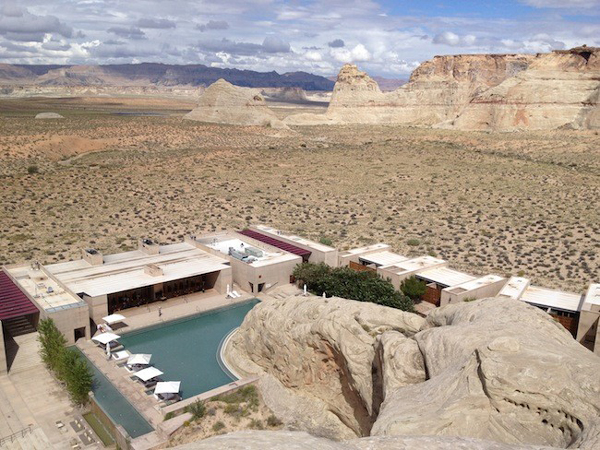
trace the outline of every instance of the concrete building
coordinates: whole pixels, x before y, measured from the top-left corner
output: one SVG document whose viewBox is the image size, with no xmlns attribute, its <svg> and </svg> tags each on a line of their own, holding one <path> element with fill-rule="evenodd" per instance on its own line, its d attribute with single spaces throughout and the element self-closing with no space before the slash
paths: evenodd
<svg viewBox="0 0 600 450">
<path fill-rule="evenodd" d="M 378 275 L 385 279 L 389 280 L 398 291 L 403 280 L 419 273 L 436 268 L 447 267 L 447 261 L 427 255 L 411 259 L 406 259 L 389 265 L 377 267 L 377 271 Z"/>
<path fill-rule="evenodd" d="M 490 274 L 485 276 L 473 279 L 460 284 L 443 289 L 441 295 L 440 306 L 460 302 L 471 299 L 471 300 L 491 297 L 495 297 L 500 291 L 506 283 L 506 278 L 494 274 Z"/>
<path fill-rule="evenodd" d="M 243 290 L 254 293 L 262 292 L 263 290 L 293 282 L 293 271 L 298 264 L 302 264 L 304 258 L 308 258 L 308 253 L 299 247 L 284 245 L 287 251 L 257 239 L 241 232 L 223 232 L 197 238 L 192 236 L 185 240 L 209 253 L 226 258 L 233 269 L 233 281 Z"/>
<path fill-rule="evenodd" d="M 531 285 L 528 279 L 520 277 L 511 277 L 497 295 L 507 297 L 525 302 L 544 310 L 553 317 L 575 336 L 577 335 L 580 313 L 583 302 L 583 296 L 579 294 L 549 289 Z"/>
<path fill-rule="evenodd" d="M 338 250 L 332 247 L 294 235 L 289 235 L 285 234 L 281 231 L 265 225 L 254 225 L 249 227 L 250 230 L 268 237 L 301 248 L 311 253 L 308 256 L 307 261 L 311 263 L 324 263 L 332 267 L 337 267 L 338 263 Z"/>
<path fill-rule="evenodd" d="M 89 338 L 102 318 L 118 311 L 195 292 L 213 289 L 220 293 L 225 293 L 227 286 L 233 283 L 232 269 L 229 260 L 214 255 L 188 243 L 159 245 L 146 238 L 139 242 L 138 250 L 109 255 L 103 255 L 95 249 L 82 250 L 82 259 L 43 266 L 38 263 L 4 266 L 0 272 L 0 320 L 2 324 L 2 348 L 0 352 L 0 373 L 7 368 L 5 343 L 11 344 L 11 338 L 28 326 L 34 332 L 40 319 L 52 318 L 70 345 L 80 338 Z"/>
<path fill-rule="evenodd" d="M 382 243 L 379 243 L 367 246 L 344 251 L 338 253 L 338 267 L 345 267 L 349 266 L 352 267 L 354 262 L 354 265 L 368 265 L 368 261 L 364 259 L 361 260 L 361 258 L 373 253 L 377 253 L 383 251 L 389 250 L 390 246 L 386 244 Z"/>
<path fill-rule="evenodd" d="M 427 289 L 425 294 L 422 299 L 437 306 L 441 306 L 441 299 L 443 290 L 449 288 L 477 279 L 476 277 L 462 272 L 457 271 L 448 267 L 444 266 L 423 271 L 416 274 L 416 278 L 426 283 Z"/>
<path fill-rule="evenodd" d="M 600 318 L 600 284 L 591 284 L 584 298 L 583 304 L 580 313 L 576 339 L 583 345 L 600 356 L 600 328 L 599 324 Z"/>
</svg>

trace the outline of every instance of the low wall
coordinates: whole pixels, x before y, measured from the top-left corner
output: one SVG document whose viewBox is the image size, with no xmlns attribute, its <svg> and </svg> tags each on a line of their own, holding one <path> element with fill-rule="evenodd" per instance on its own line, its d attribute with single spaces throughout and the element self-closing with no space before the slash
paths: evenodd
<svg viewBox="0 0 600 450">
<path fill-rule="evenodd" d="M 112 434 L 118 447 L 124 450 L 129 450 L 130 446 L 129 444 L 131 439 L 126 430 L 122 426 L 115 424 L 109 416 L 97 402 L 93 393 L 89 392 L 90 400 L 90 411 L 95 414 L 102 423 Z"/>
<path fill-rule="evenodd" d="M 256 383 L 260 377 L 250 377 L 237 381 L 233 382 L 184 400 L 175 403 L 161 409 L 162 414 L 165 415 L 170 413 L 177 415 L 185 412 L 185 407 L 198 401 L 205 401 L 219 395 L 233 392 L 244 386 Z"/>
</svg>

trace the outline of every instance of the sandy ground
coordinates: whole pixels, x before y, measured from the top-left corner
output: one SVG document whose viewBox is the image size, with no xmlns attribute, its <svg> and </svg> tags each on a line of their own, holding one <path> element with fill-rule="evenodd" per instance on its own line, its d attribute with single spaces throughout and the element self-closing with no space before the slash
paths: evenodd
<svg viewBox="0 0 600 450">
<path fill-rule="evenodd" d="M 180 102 L 150 103 L 143 109 L 119 99 L 105 100 L 95 107 L 88 101 L 64 103 L 47 100 L 0 102 L 0 175 L 3 194 L 0 198 L 0 265 L 36 258 L 46 263 L 79 257 L 80 248 L 94 246 L 106 253 L 133 248 L 138 237 L 147 236 L 164 243 L 178 241 L 187 233 L 200 233 L 228 228 L 239 229 L 249 223 L 263 222 L 311 238 L 329 237 L 341 249 L 381 241 L 391 244 L 397 252 L 409 255 L 429 253 L 449 260 L 452 266 L 474 273 L 521 274 L 544 286 L 583 291 L 591 281 L 599 281 L 600 215 L 600 138 L 595 132 L 556 132 L 493 134 L 378 126 L 305 127 L 286 131 L 255 127 L 219 126 L 181 120 L 185 107 Z M 33 120 L 39 111 L 56 111 L 66 117 L 60 120 Z M 298 107 L 277 105 L 279 114 L 298 112 Z M 118 114 L 133 111 L 165 115 L 143 116 Z M 33 165 L 39 173 L 27 173 Z"/>
</svg>

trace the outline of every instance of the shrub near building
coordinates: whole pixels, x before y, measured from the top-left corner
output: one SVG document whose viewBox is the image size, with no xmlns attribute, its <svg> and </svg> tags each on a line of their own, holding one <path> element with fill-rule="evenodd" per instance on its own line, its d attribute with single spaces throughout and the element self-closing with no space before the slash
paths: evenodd
<svg viewBox="0 0 600 450">
<path fill-rule="evenodd" d="M 304 263 L 295 268 L 294 275 L 300 286 L 306 284 L 308 290 L 315 295 L 324 295 L 333 296 L 360 301 L 374 303 L 410 312 L 414 310 L 412 300 L 401 292 L 396 291 L 391 283 L 370 272 L 357 272 L 347 267 L 333 268 L 322 263 L 318 264 Z"/>
<path fill-rule="evenodd" d="M 66 348 L 66 340 L 62 334 L 56 327 L 52 319 L 44 319 L 39 322 L 38 328 L 40 347 L 40 353 L 43 361 L 51 372 L 53 372 L 57 379 L 65 383 L 68 392 L 72 402 L 77 405 L 83 405 L 87 403 L 88 399 L 88 392 L 92 389 L 93 375 L 88 365 L 81 355 L 74 350 Z"/>
</svg>

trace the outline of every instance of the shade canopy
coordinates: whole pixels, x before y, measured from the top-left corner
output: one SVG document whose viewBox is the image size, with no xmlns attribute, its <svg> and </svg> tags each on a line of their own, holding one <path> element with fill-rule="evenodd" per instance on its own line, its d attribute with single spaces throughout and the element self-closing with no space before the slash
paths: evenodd
<svg viewBox="0 0 600 450">
<path fill-rule="evenodd" d="M 134 354 L 128 357 L 127 364 L 130 365 L 148 365 L 150 362 L 152 355 L 150 354 Z"/>
<path fill-rule="evenodd" d="M 169 381 L 167 382 L 158 382 L 153 393 L 157 395 L 160 394 L 175 394 L 179 393 L 181 381 Z"/>
<path fill-rule="evenodd" d="M 159 376 L 163 374 L 163 372 L 158 369 L 154 367 L 149 367 L 134 373 L 134 375 L 143 381 L 147 381 L 151 379 Z"/>
<path fill-rule="evenodd" d="M 115 323 L 123 322 L 126 318 L 122 315 L 118 314 L 112 314 L 110 315 L 102 318 L 109 325 L 111 325 Z"/>
<path fill-rule="evenodd" d="M 120 338 L 120 336 L 116 334 L 108 332 L 107 333 L 103 333 L 93 337 L 92 340 L 101 344 L 106 344 L 112 341 L 115 341 Z"/>
</svg>

